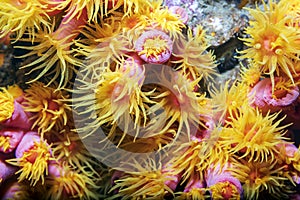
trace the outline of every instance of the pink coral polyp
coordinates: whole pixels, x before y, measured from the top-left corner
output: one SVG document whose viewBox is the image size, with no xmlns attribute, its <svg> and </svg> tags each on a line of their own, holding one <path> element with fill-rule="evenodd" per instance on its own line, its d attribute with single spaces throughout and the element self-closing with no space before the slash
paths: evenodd
<svg viewBox="0 0 300 200">
<path fill-rule="evenodd" d="M 145 32 L 136 40 L 135 47 L 136 50 L 141 59 L 142 59 L 146 62 L 152 64 L 160 64 L 164 63 L 169 60 L 171 56 L 173 47 L 173 43 L 169 36 L 165 33 L 161 31 L 157 30 L 150 30 L 152 31 L 147 31 Z"/>
</svg>

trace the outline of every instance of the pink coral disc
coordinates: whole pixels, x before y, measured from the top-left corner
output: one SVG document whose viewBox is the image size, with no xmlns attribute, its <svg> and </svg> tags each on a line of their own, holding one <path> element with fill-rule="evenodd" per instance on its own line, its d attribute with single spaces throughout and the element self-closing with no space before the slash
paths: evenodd
<svg viewBox="0 0 300 200">
<path fill-rule="evenodd" d="M 263 97 L 265 102 L 268 102 L 269 105 L 276 106 L 288 106 L 292 104 L 292 103 L 296 101 L 299 95 L 299 90 L 297 86 L 292 86 L 287 89 L 281 89 L 273 92 L 275 93 L 273 95 L 271 90 L 272 86 L 271 80 L 270 82 L 266 84 L 265 93 L 264 91 Z M 275 80 L 275 85 L 282 80 L 278 77 L 276 77 Z"/>
<path fill-rule="evenodd" d="M 129 70 L 129 77 L 134 78 L 135 78 L 138 80 L 138 84 L 141 85 L 145 77 L 144 70 L 143 61 L 136 55 L 132 55 L 132 56 L 126 59 L 121 67 L 121 69 L 124 73 L 125 72 L 128 70 Z"/>
<path fill-rule="evenodd" d="M 0 152 L 6 153 L 10 153 L 11 152 L 16 148 L 23 137 L 24 133 L 24 131 L 19 129 L 11 129 L 8 128 L 0 130 L 0 136 L 9 137 L 9 148 L 7 149 L 3 148 L 5 147 L 0 147 Z"/>
<path fill-rule="evenodd" d="M 161 64 L 166 62 L 171 56 L 173 47 L 173 43 L 170 37 L 165 33 L 161 31 L 157 30 L 151 30 L 145 32 L 136 40 L 135 47 L 136 50 L 141 59 L 142 59 L 146 62 L 152 64 Z"/>
<path fill-rule="evenodd" d="M 187 23 L 189 19 L 187 11 L 182 7 L 178 6 L 171 6 L 169 9 L 171 13 L 172 13 L 176 14 L 180 16 L 180 20 L 185 24 L 187 24 Z"/>
</svg>

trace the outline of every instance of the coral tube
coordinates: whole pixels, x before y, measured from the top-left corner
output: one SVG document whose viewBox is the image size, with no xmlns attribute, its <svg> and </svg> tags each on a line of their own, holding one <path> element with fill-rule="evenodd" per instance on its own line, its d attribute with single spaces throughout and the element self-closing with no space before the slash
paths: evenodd
<svg viewBox="0 0 300 200">
<path fill-rule="evenodd" d="M 16 199 L 21 200 L 32 199 L 29 193 L 29 189 L 30 190 L 26 184 L 26 183 L 13 182 L 11 183 L 9 182 L 7 187 L 2 191 L 0 192 L 4 195 L 2 197 L 1 195 L 1 200 Z"/>
<path fill-rule="evenodd" d="M 21 104 L 23 101 L 23 94 L 21 90 L 21 89 L 16 86 L 14 87 L 9 87 L 8 89 L 2 88 L 2 92 L 0 92 L 0 125 L 7 127 L 24 129 L 27 130 L 31 129 L 33 123 L 30 119 L 31 115 L 31 113 L 24 111 L 24 109 Z"/>
<path fill-rule="evenodd" d="M 8 127 L 24 129 L 25 130 L 29 130 L 32 128 L 33 122 L 31 119 L 32 114 L 30 112 L 26 112 L 23 107 L 19 102 L 15 101 L 14 102 L 14 111 L 9 119 L 6 120 L 1 123 L 0 124 L 1 124 Z"/>
<path fill-rule="evenodd" d="M 5 129 L 0 129 L 0 152 L 7 153 L 9 153 L 13 151 L 18 145 L 22 138 L 24 134 L 24 132 L 23 130 Z"/>
<path fill-rule="evenodd" d="M 199 175 L 195 174 L 189 181 L 185 187 L 181 195 L 182 199 L 197 199 L 202 200 L 206 199 L 205 197 L 205 193 L 206 191 L 204 181 L 200 179 Z"/>
<path fill-rule="evenodd" d="M 6 163 L 4 163 L 6 162 L 0 159 L 0 187 L 2 183 L 3 182 L 14 174 L 17 170 L 17 168 L 10 165 Z"/>
<path fill-rule="evenodd" d="M 287 108 L 293 104 L 297 99 L 299 95 L 299 88 L 292 83 L 291 80 L 286 79 L 282 77 L 275 77 L 275 79 L 274 86 L 272 87 L 272 82 L 270 78 L 266 78 L 258 82 L 253 88 L 249 95 L 251 99 L 252 95 L 254 97 L 254 101 L 252 105 L 252 106 L 257 107 L 264 113 L 266 113 L 269 109 L 271 113 L 284 109 L 283 110 Z M 273 93 L 272 89 L 275 91 Z"/>
</svg>

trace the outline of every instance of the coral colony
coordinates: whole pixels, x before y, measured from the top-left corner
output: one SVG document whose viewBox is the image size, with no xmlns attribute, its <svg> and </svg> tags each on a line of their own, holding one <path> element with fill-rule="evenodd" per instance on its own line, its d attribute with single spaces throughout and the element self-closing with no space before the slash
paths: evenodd
<svg viewBox="0 0 300 200">
<path fill-rule="evenodd" d="M 0 88 L 0 199 L 217 199 L 300 199 L 300 165 L 299 133 L 300 111 L 299 85 L 300 81 L 300 0 L 288 0 L 261 2 L 251 8 L 246 8 L 249 13 L 250 22 L 243 32 L 245 36 L 239 38 L 245 46 L 238 55 L 243 62 L 238 79 L 218 87 L 212 83 L 219 74 L 215 58 L 205 31 L 201 24 L 192 28 L 186 25 L 189 19 L 186 10 L 179 6 L 163 4 L 162 0 L 2 0 L 0 6 L 0 41 L 9 41 L 14 50 L 20 52 L 16 58 L 27 80 L 23 83 Z"/>
</svg>

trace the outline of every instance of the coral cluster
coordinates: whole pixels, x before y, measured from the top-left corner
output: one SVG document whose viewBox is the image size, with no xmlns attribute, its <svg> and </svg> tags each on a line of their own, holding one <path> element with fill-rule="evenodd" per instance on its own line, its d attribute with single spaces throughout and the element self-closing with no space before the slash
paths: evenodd
<svg viewBox="0 0 300 200">
<path fill-rule="evenodd" d="M 0 198 L 5 199 L 263 199 L 267 197 L 275 199 L 289 199 L 299 197 L 300 171 L 300 150 L 295 142 L 299 131 L 300 108 L 299 83 L 300 2 L 296 0 L 262 3 L 263 7 L 249 8 L 250 22 L 241 40 L 247 47 L 239 52 L 244 64 L 240 72 L 242 78 L 219 87 L 213 84 L 215 76 L 219 75 L 213 51 L 209 50 L 210 42 L 201 23 L 192 29 L 187 26 L 188 19 L 187 11 L 179 6 L 169 6 L 161 0 L 17 0 L 0 3 L 0 39 L 9 37 L 12 47 L 21 52 L 17 58 L 21 70 L 26 71 L 27 83 L 0 88 Z"/>
</svg>

